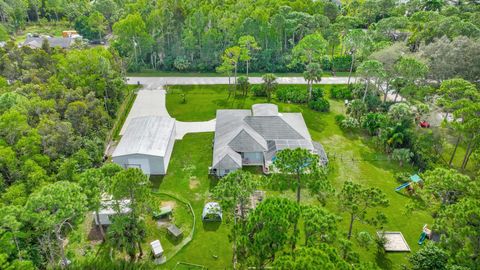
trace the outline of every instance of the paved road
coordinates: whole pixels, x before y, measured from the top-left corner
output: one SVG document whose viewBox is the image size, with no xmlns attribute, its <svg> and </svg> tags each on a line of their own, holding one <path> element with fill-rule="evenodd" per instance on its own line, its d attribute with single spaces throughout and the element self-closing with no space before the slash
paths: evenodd
<svg viewBox="0 0 480 270">
<path fill-rule="evenodd" d="M 225 84 L 229 83 L 228 77 L 127 77 L 127 82 L 130 84 L 137 84 L 138 82 L 143 85 L 145 89 L 156 89 L 164 85 L 202 85 Z M 279 77 L 277 80 L 279 84 L 307 84 L 303 77 Z M 324 77 L 319 84 L 346 84 L 348 81 L 348 77 Z M 252 84 L 258 84 L 262 83 L 262 77 L 250 77 L 248 81 Z M 233 83 L 233 78 L 231 78 L 231 82 Z"/>
</svg>

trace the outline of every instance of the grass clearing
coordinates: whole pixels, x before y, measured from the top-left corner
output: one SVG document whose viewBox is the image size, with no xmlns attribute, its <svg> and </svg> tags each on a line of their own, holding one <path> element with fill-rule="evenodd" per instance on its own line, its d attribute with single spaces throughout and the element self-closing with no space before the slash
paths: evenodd
<svg viewBox="0 0 480 270">
<path fill-rule="evenodd" d="M 209 269 L 222 269 L 231 264 L 232 256 L 232 245 L 228 240 L 228 236 L 230 229 L 229 224 L 225 222 L 219 223 L 202 223 L 201 216 L 205 203 L 211 201 L 209 192 L 216 183 L 216 179 L 209 176 L 208 171 L 212 157 L 212 147 L 213 133 L 199 133 L 197 134 L 187 134 L 182 140 L 176 141 L 168 169 L 168 174 L 164 176 L 152 177 L 151 179 L 155 190 L 162 192 L 166 192 L 183 198 L 189 201 L 192 207 L 196 217 L 195 233 L 192 241 L 183 248 L 172 260 L 168 260 L 166 264 L 161 266 L 162 269 L 174 269 L 177 262 L 185 262 L 207 267 Z M 193 180 L 195 188 L 191 188 Z"/>
<path fill-rule="evenodd" d="M 344 113 L 345 109 L 342 101 L 330 100 L 331 112 L 327 113 L 319 113 L 311 110 L 304 105 L 280 103 L 273 100 L 278 105 L 281 112 L 301 112 L 314 140 L 321 142 L 331 159 L 331 171 L 329 178 L 338 191 L 345 180 L 351 180 L 368 186 L 377 187 L 384 191 L 390 202 L 390 206 L 382 210 L 388 218 L 388 222 L 383 229 L 390 231 L 401 231 L 414 253 L 419 247 L 417 243 L 422 227 L 426 223 L 431 223 L 433 219 L 427 212 L 421 211 L 406 214 L 405 205 L 410 201 L 410 197 L 393 191 L 399 185 L 394 178 L 394 174 L 398 172 L 415 173 L 416 169 L 408 166 L 401 167 L 397 164 L 389 160 L 387 156 L 375 150 L 368 136 L 356 133 L 344 133 L 335 122 L 334 115 Z M 227 85 L 215 85 L 213 86 L 170 86 L 167 96 L 167 108 L 171 116 L 181 121 L 203 121 L 213 119 L 217 109 L 236 108 L 249 109 L 252 104 L 266 102 L 265 98 L 248 97 L 244 99 L 228 99 Z M 355 244 L 355 250 L 359 252 L 363 261 L 376 261 L 383 269 L 402 269 L 402 264 L 407 264 L 409 253 L 389 253 L 385 256 L 378 256 L 374 245 L 368 251 Z M 202 154 L 203 159 L 199 159 L 199 163 L 194 162 L 192 156 L 184 156 L 181 162 L 195 164 L 195 170 L 203 169 L 204 175 L 211 161 L 211 140 L 199 140 L 188 153 L 197 153 L 198 148 L 203 147 Z M 327 208 L 340 215 L 343 219 L 339 227 L 340 232 L 346 233 L 348 229 L 348 218 L 338 212 L 335 198 L 330 198 Z M 178 178 L 178 164 L 171 166 L 179 161 L 179 156 L 174 153 L 169 170 L 169 174 L 165 178 Z M 375 228 L 356 222 L 354 226 L 354 237 L 358 232 L 367 231 L 374 236 Z M 183 141 L 176 142 L 174 151 L 188 143 L 198 135 L 187 135 Z M 179 192 L 190 192 L 188 185 L 189 180 L 183 176 L 184 185 L 170 188 L 175 189 Z M 268 191 L 267 196 L 278 196 L 293 197 L 293 192 Z M 305 203 L 318 203 L 305 191 L 301 194 Z M 180 103 L 181 93 L 186 93 L 188 101 L 184 104 Z M 332 86 L 326 85 L 321 85 L 327 90 Z M 191 244 L 199 241 L 195 237 Z M 180 169 L 180 175 L 185 174 Z M 217 233 L 216 237 L 223 236 Z"/>
</svg>

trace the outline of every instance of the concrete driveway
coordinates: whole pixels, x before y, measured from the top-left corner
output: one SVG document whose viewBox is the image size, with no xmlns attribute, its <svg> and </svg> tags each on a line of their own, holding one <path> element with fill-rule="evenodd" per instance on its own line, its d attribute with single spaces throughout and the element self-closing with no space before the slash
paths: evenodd
<svg viewBox="0 0 480 270">
<path fill-rule="evenodd" d="M 158 116 L 171 117 L 168 112 L 166 106 L 166 92 L 161 85 L 155 89 L 152 87 L 143 88 L 138 91 L 136 98 L 121 130 L 119 135 L 123 135 L 132 118 L 144 116 Z M 199 122 L 186 122 L 176 121 L 176 139 L 182 139 L 186 133 L 214 132 L 216 120 L 214 119 L 209 121 Z"/>
<path fill-rule="evenodd" d="M 213 119 L 209 121 L 199 122 L 186 122 L 176 121 L 176 139 L 178 140 L 183 138 L 186 134 L 191 133 L 211 132 L 215 132 L 216 119 Z"/>
<path fill-rule="evenodd" d="M 120 135 L 123 135 L 126 129 L 132 118 L 144 116 L 166 116 L 170 117 L 166 108 L 165 99 L 166 91 L 160 86 L 157 90 L 151 90 L 143 88 L 137 92 L 136 98 L 120 132 Z"/>
</svg>

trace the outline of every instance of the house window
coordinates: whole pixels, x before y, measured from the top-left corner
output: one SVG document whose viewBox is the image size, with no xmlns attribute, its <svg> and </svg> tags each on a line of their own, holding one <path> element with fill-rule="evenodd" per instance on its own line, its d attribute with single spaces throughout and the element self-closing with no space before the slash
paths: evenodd
<svg viewBox="0 0 480 270">
<path fill-rule="evenodd" d="M 228 169 L 227 169 L 225 170 L 225 174 L 227 174 L 231 171 Z"/>
</svg>

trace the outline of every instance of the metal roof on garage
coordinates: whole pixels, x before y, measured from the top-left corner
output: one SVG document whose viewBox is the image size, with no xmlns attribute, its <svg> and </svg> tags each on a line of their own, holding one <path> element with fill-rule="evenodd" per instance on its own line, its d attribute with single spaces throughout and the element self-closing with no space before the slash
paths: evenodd
<svg viewBox="0 0 480 270">
<path fill-rule="evenodd" d="M 128 125 L 126 130 L 114 152 L 113 153 L 112 157 L 124 156 L 134 154 L 141 154 L 155 156 L 165 156 L 169 142 L 172 136 L 174 137 L 175 120 L 173 118 L 160 116 L 146 116 L 142 117 L 133 118 Z"/>
</svg>

